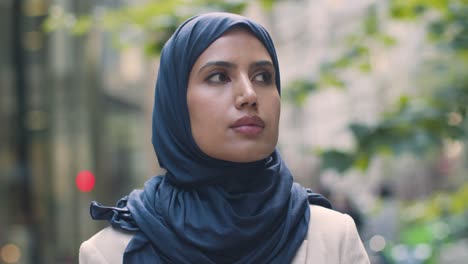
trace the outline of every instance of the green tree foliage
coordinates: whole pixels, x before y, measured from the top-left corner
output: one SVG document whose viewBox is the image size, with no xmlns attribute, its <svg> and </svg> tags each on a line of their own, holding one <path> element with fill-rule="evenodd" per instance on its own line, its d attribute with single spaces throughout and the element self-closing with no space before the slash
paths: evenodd
<svg viewBox="0 0 468 264">
<path fill-rule="evenodd" d="M 357 69 L 358 72 L 366 74 L 371 72 L 372 68 L 370 62 L 370 57 L 369 46 L 381 47 L 385 48 L 395 45 L 395 39 L 388 35 L 381 32 L 379 28 L 377 17 L 377 12 L 375 6 L 371 6 L 368 10 L 367 14 L 362 22 L 362 30 L 359 32 L 348 37 L 345 42 L 346 48 L 340 55 L 333 59 L 321 63 L 319 72 L 317 76 L 314 80 L 306 80 L 298 79 L 288 84 L 285 90 L 285 98 L 290 101 L 299 106 L 303 106 L 309 93 L 320 88 L 327 88 L 331 87 L 345 89 L 346 83 L 341 76 L 342 71 L 350 68 Z"/>
<path fill-rule="evenodd" d="M 451 192 L 437 192 L 426 199 L 417 201 L 407 202 L 402 206 L 401 219 L 401 227 L 399 243 L 391 244 L 385 248 L 383 254 L 394 263 L 399 263 L 392 251 L 403 247 L 412 252 L 422 245 L 430 249 L 425 255 L 421 263 L 441 263 L 440 258 L 441 252 L 446 251 L 446 248 L 458 243 L 464 240 L 468 234 L 468 223 L 466 219 L 468 215 L 468 184 L 463 184 L 458 190 Z"/>
<path fill-rule="evenodd" d="M 123 48 L 129 45 L 142 45 L 147 55 L 151 56 L 159 54 L 164 44 L 180 23 L 193 15 L 210 11 L 221 11 L 235 13 L 242 13 L 249 1 L 245 0 L 224 1 L 214 0 L 157 0 L 135 5 L 123 5 L 116 8 L 112 8 L 96 5 L 92 14 L 77 15 L 63 10 L 59 7 L 53 7 L 43 26 L 45 31 L 50 32 L 63 29 L 72 34 L 78 36 L 86 34 L 94 30 L 99 30 L 110 34 L 114 43 L 117 48 Z M 258 0 L 263 7 L 267 9 L 272 7 L 274 0 Z"/>
<path fill-rule="evenodd" d="M 427 38 L 437 49 L 437 55 L 429 59 L 413 81 L 421 95 L 417 97 L 402 96 L 392 109 L 383 115 L 381 121 L 374 125 L 369 125 L 354 123 L 349 126 L 356 143 L 353 151 L 343 151 L 335 149 L 321 151 L 322 169 L 331 168 L 342 172 L 353 167 L 365 170 L 374 156 L 381 154 L 391 154 L 412 153 L 418 155 L 422 155 L 432 149 L 441 147 L 448 140 L 462 140 L 468 137 L 468 123 L 466 119 L 468 111 L 468 48 L 468 1 L 456 0 L 436 0 L 432 1 L 414 0 L 391 0 L 389 11 L 392 18 L 409 23 L 427 21 Z M 380 33 L 379 24 L 372 9 L 364 22 L 363 31 L 368 39 L 380 40 L 383 44 L 396 45 L 395 41 L 390 37 Z M 340 64 L 351 68 L 357 57 Z M 335 71 L 338 66 L 334 65 Z"/>
</svg>

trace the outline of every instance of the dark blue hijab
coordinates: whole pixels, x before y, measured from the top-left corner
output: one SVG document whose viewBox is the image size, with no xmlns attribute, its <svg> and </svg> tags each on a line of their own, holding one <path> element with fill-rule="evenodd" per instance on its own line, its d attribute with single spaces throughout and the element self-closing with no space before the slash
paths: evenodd
<svg viewBox="0 0 468 264">
<path fill-rule="evenodd" d="M 290 263 L 308 232 L 309 212 L 309 202 L 329 207 L 328 201 L 293 182 L 292 175 L 276 150 L 263 160 L 247 163 L 238 163 L 220 160 L 208 156 L 199 149 L 192 136 L 186 96 L 189 74 L 196 60 L 215 40 L 234 27 L 241 27 L 247 30 L 263 43 L 270 55 L 276 71 L 276 86 L 280 92 L 279 68 L 273 43 L 267 31 L 260 25 L 242 16 L 224 13 L 210 13 L 191 18 L 179 26 L 162 50 L 159 72 L 155 92 L 152 141 L 161 167 L 168 171 L 163 175 L 154 177 L 146 182 L 143 190 L 136 190 L 119 201 L 116 207 L 105 207 L 93 202 L 91 206 L 91 214 L 94 219 L 107 219 L 115 227 L 136 232 L 125 251 L 124 263 Z"/>
</svg>

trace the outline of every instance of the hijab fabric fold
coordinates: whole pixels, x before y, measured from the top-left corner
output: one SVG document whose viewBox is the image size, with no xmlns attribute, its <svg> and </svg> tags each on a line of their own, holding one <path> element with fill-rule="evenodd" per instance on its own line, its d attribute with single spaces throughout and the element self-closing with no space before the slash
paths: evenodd
<svg viewBox="0 0 468 264">
<path fill-rule="evenodd" d="M 260 25 L 244 17 L 226 13 L 209 13 L 191 18 L 179 26 L 162 50 L 154 103 L 152 140 L 160 166 L 167 170 L 164 175 L 153 177 L 145 183 L 143 190 L 135 190 L 118 202 L 116 207 L 105 207 L 95 202 L 91 203 L 91 216 L 95 219 L 108 220 L 113 227 L 135 232 L 124 253 L 124 263 L 290 263 L 307 234 L 309 218 L 309 203 L 332 207 L 327 200 L 294 182 L 291 173 L 276 150 L 265 159 L 248 163 L 239 163 L 220 160 L 208 156 L 199 149 L 192 136 L 186 96 L 190 71 L 196 60 L 208 46 L 230 29 L 237 27 L 245 28 L 265 46 L 271 57 L 276 73 L 276 86 L 280 92 L 279 66 L 273 43 L 267 31 Z"/>
</svg>

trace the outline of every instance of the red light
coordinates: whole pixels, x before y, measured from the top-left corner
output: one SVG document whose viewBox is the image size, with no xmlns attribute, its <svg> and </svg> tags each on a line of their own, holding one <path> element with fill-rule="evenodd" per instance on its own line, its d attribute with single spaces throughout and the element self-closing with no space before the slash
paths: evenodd
<svg viewBox="0 0 468 264">
<path fill-rule="evenodd" d="M 90 192 L 94 187 L 95 182 L 95 178 L 92 172 L 88 171 L 83 171 L 79 172 L 76 178 L 76 184 L 78 188 L 81 192 Z"/>
</svg>

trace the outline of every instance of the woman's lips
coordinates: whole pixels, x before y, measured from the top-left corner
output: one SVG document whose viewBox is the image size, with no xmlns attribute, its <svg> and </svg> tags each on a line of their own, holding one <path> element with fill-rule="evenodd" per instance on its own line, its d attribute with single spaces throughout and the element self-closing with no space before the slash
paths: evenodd
<svg viewBox="0 0 468 264">
<path fill-rule="evenodd" d="M 265 125 L 262 119 L 257 116 L 244 116 L 236 121 L 231 127 L 234 131 L 241 134 L 248 135 L 252 136 L 260 134 L 263 130 L 265 126 Z"/>
</svg>

